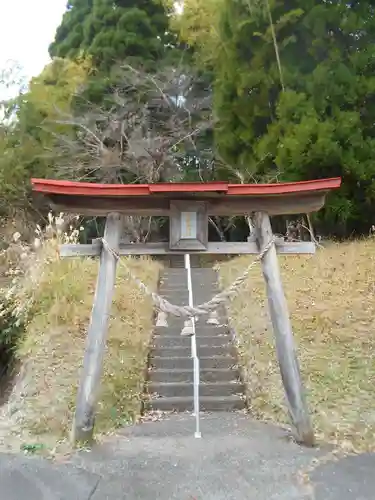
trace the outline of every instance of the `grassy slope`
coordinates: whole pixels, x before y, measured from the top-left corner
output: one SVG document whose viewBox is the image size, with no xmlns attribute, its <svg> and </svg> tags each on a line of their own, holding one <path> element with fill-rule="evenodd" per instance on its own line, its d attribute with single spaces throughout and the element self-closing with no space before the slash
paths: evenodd
<svg viewBox="0 0 375 500">
<path fill-rule="evenodd" d="M 308 393 L 308 399 L 318 437 L 322 440 L 360 449 L 375 449 L 375 406 L 374 393 L 375 371 L 375 329 L 375 240 L 369 240 L 331 246 L 318 252 L 315 256 L 280 257 L 281 272 L 292 320 L 302 374 Z M 230 308 L 231 319 L 240 340 L 241 360 L 246 375 L 251 410 L 258 418 L 282 422 L 287 419 L 282 388 L 276 360 L 272 332 L 268 317 L 263 279 L 258 264 L 239 296 L 232 301 Z M 220 266 L 221 281 L 228 286 L 250 262 L 246 256 Z"/>
<path fill-rule="evenodd" d="M 53 259 L 46 268 L 34 292 L 35 310 L 24 339 L 19 346 L 18 355 L 25 372 L 27 395 L 21 407 L 18 432 L 20 441 L 40 441 L 51 447 L 57 440 L 65 438 L 70 430 L 80 369 L 84 352 L 84 344 L 92 306 L 98 267 L 98 262 L 91 259 L 63 260 Z M 152 305 L 150 299 L 145 297 L 134 284 L 126 279 L 123 267 L 119 264 L 115 296 L 110 323 L 99 404 L 97 414 L 96 429 L 99 433 L 109 431 L 117 426 L 136 419 L 140 412 L 145 369 L 152 326 Z M 156 288 L 160 265 L 148 259 L 135 260 L 127 259 L 127 264 L 131 266 L 133 272 L 152 289 Z"/>
</svg>

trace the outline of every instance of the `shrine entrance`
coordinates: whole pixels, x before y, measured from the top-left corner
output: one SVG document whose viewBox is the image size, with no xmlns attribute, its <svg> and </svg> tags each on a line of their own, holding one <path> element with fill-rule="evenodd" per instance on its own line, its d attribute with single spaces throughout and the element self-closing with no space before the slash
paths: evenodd
<svg viewBox="0 0 375 500">
<path fill-rule="evenodd" d="M 265 281 L 269 310 L 275 337 L 277 354 L 289 412 L 295 431 L 295 437 L 299 442 L 312 446 L 314 442 L 313 429 L 305 399 L 286 300 L 283 290 L 276 254 L 310 254 L 315 252 L 315 242 L 286 242 L 273 236 L 270 220 L 271 215 L 311 213 L 323 207 L 326 195 L 330 190 L 339 188 L 342 179 L 336 178 L 292 183 L 266 184 L 229 184 L 225 182 L 116 185 L 32 179 L 33 192 L 45 197 L 52 209 L 87 216 L 106 216 L 104 236 L 88 245 L 62 245 L 60 249 L 61 258 L 87 256 L 101 258 L 92 313 L 88 331 L 83 367 L 77 398 L 72 434 L 73 441 L 87 441 L 92 439 L 95 419 L 95 409 L 105 348 L 108 318 L 110 311 L 115 281 L 116 266 L 122 255 L 184 255 L 190 303 L 177 307 L 150 290 L 132 275 L 142 290 L 151 296 L 158 311 L 158 321 L 161 325 L 167 321 L 168 314 L 186 318 L 182 334 L 191 336 L 192 358 L 194 373 L 194 408 L 196 420 L 196 437 L 200 437 L 199 424 L 199 355 L 195 340 L 195 318 L 202 315 L 210 315 L 209 321 L 214 322 L 216 309 L 226 301 L 229 296 L 237 292 L 240 286 L 247 278 L 251 268 L 260 261 Z M 194 306 L 191 291 L 190 256 L 196 254 L 228 255 L 251 254 L 258 256 L 227 290 L 220 292 L 206 303 Z M 122 216 L 167 216 L 171 219 L 169 241 L 165 243 L 128 244 L 121 241 Z M 247 242 L 208 242 L 208 216 L 251 216 L 254 224 L 254 231 Z"/>
</svg>

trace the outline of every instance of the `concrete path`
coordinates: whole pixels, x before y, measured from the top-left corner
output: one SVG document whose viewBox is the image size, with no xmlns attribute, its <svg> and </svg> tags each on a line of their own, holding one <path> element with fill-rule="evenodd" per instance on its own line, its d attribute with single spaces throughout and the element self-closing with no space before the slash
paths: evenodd
<svg viewBox="0 0 375 500">
<path fill-rule="evenodd" d="M 194 421 L 190 415 L 174 415 L 160 422 L 149 422 L 128 428 L 90 452 L 81 452 L 70 458 L 68 463 L 58 465 L 45 460 L 20 456 L 0 455 L 0 500 L 119 500 L 123 499 L 162 500 L 369 500 L 374 498 L 375 484 L 375 455 L 365 455 L 347 458 L 337 462 L 319 463 L 328 451 L 305 449 L 290 441 L 283 430 L 269 425 L 256 422 L 239 413 L 224 413 L 202 416 L 202 439 L 193 439 Z M 303 482 L 304 473 L 309 470 L 314 460 L 318 460 L 318 464 L 310 474 L 309 480 Z"/>
<path fill-rule="evenodd" d="M 32 457 L 28 458 L 23 455 L 0 454 L 0 500 L 86 500 L 91 498 L 101 478 L 71 465 L 56 465 L 47 460 Z"/>
</svg>

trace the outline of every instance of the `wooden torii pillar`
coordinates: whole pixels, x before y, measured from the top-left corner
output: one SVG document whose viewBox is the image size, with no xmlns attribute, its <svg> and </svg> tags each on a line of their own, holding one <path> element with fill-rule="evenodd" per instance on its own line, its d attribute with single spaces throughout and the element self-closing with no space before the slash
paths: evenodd
<svg viewBox="0 0 375 500">
<path fill-rule="evenodd" d="M 116 185 L 32 179 L 33 191 L 45 197 L 53 210 L 85 215 L 107 217 L 104 238 L 108 245 L 119 255 L 157 255 L 195 253 L 216 254 L 257 254 L 273 238 L 270 215 L 311 213 L 320 209 L 324 204 L 326 195 L 330 190 L 339 188 L 342 179 L 335 178 L 291 183 L 267 184 L 229 184 L 225 182 L 197 183 L 176 183 L 125 185 Z M 90 245 L 61 245 L 60 252 L 61 257 L 90 256 L 100 256 L 100 265 L 93 307 L 87 337 L 83 369 L 78 392 L 72 435 L 73 441 L 90 441 L 93 435 L 96 402 L 102 369 L 108 323 L 115 281 L 116 258 L 99 240 Z M 285 254 L 315 253 L 314 242 L 303 242 L 291 243 L 276 241 L 262 259 L 261 265 L 266 285 L 269 310 L 275 337 L 277 355 L 290 416 L 295 428 L 297 440 L 309 446 L 314 445 L 314 434 L 304 394 L 287 305 L 282 285 L 276 253 Z M 121 244 L 121 219 L 123 215 L 152 216 L 170 216 L 170 243 Z M 233 215 L 254 215 L 255 227 L 255 240 L 246 242 L 208 242 L 208 216 L 229 216 Z"/>
</svg>

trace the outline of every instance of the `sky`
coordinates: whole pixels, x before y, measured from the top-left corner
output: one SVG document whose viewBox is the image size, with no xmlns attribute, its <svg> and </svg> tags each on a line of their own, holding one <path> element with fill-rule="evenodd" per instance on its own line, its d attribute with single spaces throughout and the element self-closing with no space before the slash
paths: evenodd
<svg viewBox="0 0 375 500">
<path fill-rule="evenodd" d="M 21 68 L 22 73 L 28 80 L 32 77 L 38 75 L 49 61 L 48 46 L 53 41 L 56 29 L 61 22 L 62 16 L 66 9 L 67 0 L 0 0 L 0 19 L 2 20 L 0 30 L 0 70 L 7 66 L 7 61 L 15 61 Z M 3 88 L 0 92 L 0 100 L 6 98 L 5 91 Z M 17 94 L 17 89 L 10 89 L 10 94 Z"/>
</svg>

